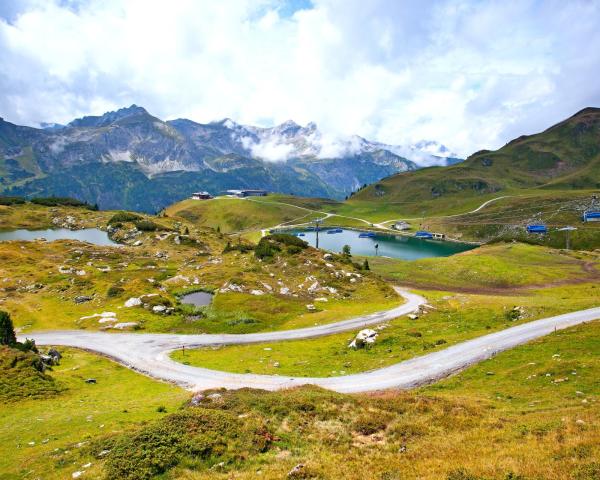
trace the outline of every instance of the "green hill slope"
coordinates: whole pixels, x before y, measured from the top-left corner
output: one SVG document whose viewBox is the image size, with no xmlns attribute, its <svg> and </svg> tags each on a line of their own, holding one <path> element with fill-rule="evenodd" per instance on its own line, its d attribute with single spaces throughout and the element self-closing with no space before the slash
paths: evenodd
<svg viewBox="0 0 600 480">
<path fill-rule="evenodd" d="M 170 216 L 179 216 L 197 225 L 219 228 L 224 233 L 258 230 L 283 223 L 296 221 L 305 222 L 313 218 L 322 216 L 302 207 L 289 204 L 274 203 L 268 200 L 256 199 L 216 198 L 208 201 L 190 200 L 185 200 L 167 208 L 166 213 Z"/>
<path fill-rule="evenodd" d="M 452 209 L 459 204 L 477 199 L 482 201 L 499 195 L 533 189 L 537 190 L 596 189 L 600 188 L 600 108 L 586 108 L 568 119 L 540 133 L 515 139 L 496 151 L 481 151 L 474 154 L 464 162 L 450 167 L 436 167 L 394 175 L 373 184 L 354 195 L 350 203 L 375 202 L 396 205 L 400 213 L 407 214 L 437 209 L 441 213 L 454 213 Z"/>
</svg>

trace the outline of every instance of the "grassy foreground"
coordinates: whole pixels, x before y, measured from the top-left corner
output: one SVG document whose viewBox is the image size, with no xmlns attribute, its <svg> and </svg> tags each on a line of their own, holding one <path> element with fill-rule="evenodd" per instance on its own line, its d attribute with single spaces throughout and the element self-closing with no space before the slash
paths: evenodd
<svg viewBox="0 0 600 480">
<path fill-rule="evenodd" d="M 403 479 L 492 480 L 521 479 L 592 480 L 598 478 L 600 451 L 600 324 L 595 322 L 559 332 L 502 354 L 439 383 L 415 392 L 365 395 L 344 395 L 309 387 L 274 393 L 251 390 L 207 392 L 196 400 L 197 407 L 176 408 L 188 395 L 174 387 L 154 382 L 101 358 L 70 350 L 52 375 L 69 389 L 55 397 L 1 406 L 0 478 L 68 478 L 76 471 L 84 471 L 82 478 L 131 479 L 185 479 L 252 478 L 283 479 L 298 463 L 304 466 L 288 478 L 347 479 Z M 84 379 L 93 376 L 99 381 L 96 385 L 85 384 Z M 157 412 L 158 406 L 165 406 L 166 413 Z"/>
<path fill-rule="evenodd" d="M 54 380 L 54 388 L 58 393 L 51 394 L 47 388 L 45 395 L 30 399 L 25 397 L 11 401 L 4 398 L 0 405 L 0 479 L 29 478 L 61 479 L 70 478 L 72 473 L 81 469 L 88 461 L 79 461 L 78 452 L 96 436 L 121 432 L 135 425 L 164 416 L 156 410 L 163 405 L 167 411 L 174 411 L 189 394 L 179 388 L 152 380 L 96 355 L 73 349 L 59 348 L 63 356 L 60 366 L 55 366 L 49 374 Z M 88 478 L 98 478 L 102 469 L 96 460 L 90 459 L 92 466 L 87 469 Z M 0 382 L 5 380 L 4 376 L 17 374 L 7 367 L 0 374 Z M 22 392 L 28 391 L 33 387 L 23 384 L 15 388 Z M 91 377 L 98 383 L 89 384 L 84 381 Z"/>
</svg>

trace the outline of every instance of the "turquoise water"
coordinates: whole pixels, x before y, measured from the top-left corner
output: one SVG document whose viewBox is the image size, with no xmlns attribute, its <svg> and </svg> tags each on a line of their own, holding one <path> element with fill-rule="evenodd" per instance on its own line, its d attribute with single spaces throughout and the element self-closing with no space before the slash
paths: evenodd
<svg viewBox="0 0 600 480">
<path fill-rule="evenodd" d="M 24 229 L 7 231 L 0 231 L 0 241 L 15 240 L 23 240 L 30 241 L 42 237 L 49 241 L 66 239 L 83 241 L 102 246 L 119 245 L 118 243 L 114 242 L 109 238 L 107 233 L 99 229 L 92 228 L 88 229 L 74 230 L 60 228 L 58 229 L 34 230 L 28 230 Z"/>
<path fill-rule="evenodd" d="M 452 255 L 475 248 L 475 246 L 463 243 L 434 240 L 425 240 L 412 237 L 382 234 L 377 234 L 373 237 L 365 238 L 359 238 L 360 233 L 364 232 L 342 229 L 342 233 L 327 234 L 327 229 L 319 231 L 319 248 L 339 253 L 346 244 L 351 247 L 351 253 L 355 255 L 376 256 L 375 245 L 379 246 L 377 255 L 408 260 L 431 257 L 443 257 Z M 301 233 L 305 235 L 298 237 L 308 242 L 312 246 L 316 246 L 316 232 L 297 230 L 291 233 Z"/>
</svg>

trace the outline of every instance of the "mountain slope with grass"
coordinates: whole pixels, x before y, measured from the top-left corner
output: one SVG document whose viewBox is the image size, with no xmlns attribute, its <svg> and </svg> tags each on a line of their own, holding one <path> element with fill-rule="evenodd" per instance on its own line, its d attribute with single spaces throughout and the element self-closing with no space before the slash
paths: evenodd
<svg viewBox="0 0 600 480">
<path fill-rule="evenodd" d="M 538 134 L 519 137 L 496 151 L 479 151 L 460 164 L 447 167 L 435 167 L 397 174 L 370 185 L 352 196 L 352 203 L 373 202 L 389 205 L 394 204 L 402 213 L 419 213 L 424 210 L 444 213 L 459 203 L 478 198 L 482 201 L 497 196 L 528 190 L 543 190 L 600 189 L 600 108 L 587 108 Z"/>
</svg>

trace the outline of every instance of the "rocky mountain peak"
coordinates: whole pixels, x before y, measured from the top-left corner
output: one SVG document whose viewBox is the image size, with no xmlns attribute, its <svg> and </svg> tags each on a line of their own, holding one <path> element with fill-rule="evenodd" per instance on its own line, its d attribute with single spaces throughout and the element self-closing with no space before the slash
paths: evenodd
<svg viewBox="0 0 600 480">
<path fill-rule="evenodd" d="M 133 116 L 140 115 L 145 115 L 150 116 L 148 112 L 142 107 L 133 104 L 129 107 L 125 107 L 114 111 L 107 112 L 100 116 L 87 116 L 74 120 L 67 125 L 70 127 L 103 127 L 122 119 Z"/>
</svg>

